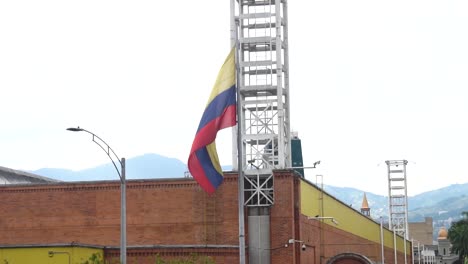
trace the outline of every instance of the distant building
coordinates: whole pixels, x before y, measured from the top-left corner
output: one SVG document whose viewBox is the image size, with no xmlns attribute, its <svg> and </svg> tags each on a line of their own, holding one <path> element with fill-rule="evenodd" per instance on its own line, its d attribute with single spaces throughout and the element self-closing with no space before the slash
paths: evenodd
<svg viewBox="0 0 468 264">
<path fill-rule="evenodd" d="M 421 256 L 422 262 L 420 263 L 429 264 L 434 264 L 437 262 L 436 253 L 432 248 L 426 247 L 428 248 L 424 248 L 421 252 Z"/>
<path fill-rule="evenodd" d="M 451 253 L 451 246 L 450 242 L 447 238 L 448 234 L 444 226 L 439 231 L 437 241 L 433 241 L 433 221 L 432 217 L 426 217 L 424 222 L 417 222 L 409 223 L 409 228 L 411 236 L 411 240 L 413 241 L 413 256 L 415 263 L 428 264 L 451 264 L 458 260 L 458 255 Z"/>
<path fill-rule="evenodd" d="M 368 204 L 367 197 L 366 199 L 366 194 L 364 193 L 361 209 L 361 213 L 366 216 L 369 217 L 370 217 L 370 208 Z"/>
<path fill-rule="evenodd" d="M 424 222 L 412 222 L 408 223 L 408 226 L 411 240 L 413 241 L 413 256 L 415 260 L 415 263 L 424 263 L 426 264 L 431 263 L 435 263 L 436 259 L 436 251 L 437 247 L 434 242 L 432 237 L 433 231 L 433 221 L 432 217 L 425 217 Z"/>
<path fill-rule="evenodd" d="M 12 169 L 0 166 L 0 184 L 4 185 L 9 184 L 27 184 L 32 183 L 30 184 L 45 183 L 55 183 L 60 181 L 53 179 L 26 172 Z"/>
<path fill-rule="evenodd" d="M 455 261 L 459 259 L 459 255 L 451 253 L 451 249 L 452 245 L 448 239 L 448 233 L 444 226 L 439 230 L 438 237 L 438 253 L 437 255 L 438 263 L 443 264 L 451 264 L 455 262 Z"/>
<path fill-rule="evenodd" d="M 410 222 L 409 225 L 409 231 L 411 239 L 412 239 L 418 242 L 423 245 L 432 245 L 434 244 L 433 237 L 433 221 L 432 217 L 425 217 L 425 218 L 424 222 Z"/>
</svg>

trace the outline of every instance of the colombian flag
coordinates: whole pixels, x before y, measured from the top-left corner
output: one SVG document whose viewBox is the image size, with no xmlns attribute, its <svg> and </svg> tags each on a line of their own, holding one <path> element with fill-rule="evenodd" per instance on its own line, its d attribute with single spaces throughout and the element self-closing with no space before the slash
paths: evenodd
<svg viewBox="0 0 468 264">
<path fill-rule="evenodd" d="M 236 125 L 236 98 L 235 75 L 235 49 L 233 48 L 224 63 L 219 73 L 205 109 L 193 142 L 188 161 L 188 167 L 191 174 L 204 190 L 210 194 L 214 193 L 217 188 L 223 181 L 223 173 L 219 161 L 216 149 L 215 141 L 218 131 L 224 128 Z"/>
</svg>

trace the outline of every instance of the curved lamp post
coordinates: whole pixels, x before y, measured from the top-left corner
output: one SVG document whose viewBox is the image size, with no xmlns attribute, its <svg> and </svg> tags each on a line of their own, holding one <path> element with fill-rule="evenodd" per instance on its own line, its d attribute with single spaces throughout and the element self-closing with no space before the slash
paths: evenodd
<svg viewBox="0 0 468 264">
<path fill-rule="evenodd" d="M 120 264 L 126 264 L 126 210 L 126 187 L 125 164 L 125 158 L 120 159 L 108 144 L 103 140 L 95 134 L 89 131 L 79 127 L 75 128 L 67 128 L 68 131 L 77 132 L 86 132 L 92 135 L 92 141 L 96 143 L 108 156 L 111 160 L 118 174 L 120 179 L 121 189 L 121 221 L 120 236 L 121 240 L 120 247 Z M 116 163 L 120 163 L 120 172 L 119 170 Z"/>
</svg>

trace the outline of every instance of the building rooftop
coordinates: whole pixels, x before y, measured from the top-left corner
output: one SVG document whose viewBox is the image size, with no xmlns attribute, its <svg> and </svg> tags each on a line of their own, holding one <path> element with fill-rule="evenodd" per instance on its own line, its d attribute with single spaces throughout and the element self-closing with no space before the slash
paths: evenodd
<svg viewBox="0 0 468 264">
<path fill-rule="evenodd" d="M 0 166 L 0 184 L 16 184 L 39 183 L 48 183 L 59 182 L 59 180 L 54 179 L 45 177 L 31 173 L 12 169 Z"/>
</svg>

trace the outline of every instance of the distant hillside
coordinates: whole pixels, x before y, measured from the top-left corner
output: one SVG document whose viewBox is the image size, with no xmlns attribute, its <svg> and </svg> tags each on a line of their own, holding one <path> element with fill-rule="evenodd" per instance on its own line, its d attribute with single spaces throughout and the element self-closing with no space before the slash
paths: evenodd
<svg viewBox="0 0 468 264">
<path fill-rule="evenodd" d="M 437 221 L 440 224 L 445 221 L 451 224 L 451 221 L 460 219 L 461 212 L 468 211 L 468 183 L 463 184 L 455 184 L 439 189 L 423 193 L 409 198 L 409 213 L 408 217 L 410 221 L 423 221 L 424 217 L 428 216 L 432 217 L 437 227 Z"/>
<path fill-rule="evenodd" d="M 463 195 L 456 197 L 450 197 L 434 204 L 429 206 L 422 206 L 418 208 L 409 211 L 409 219 L 413 219 L 418 221 L 422 221 L 425 216 L 432 216 L 434 221 L 444 221 L 450 218 L 454 220 L 460 218 L 460 214 L 464 211 L 468 211 L 468 195 L 463 194 Z"/>
<path fill-rule="evenodd" d="M 131 179 L 169 178 L 182 178 L 188 170 L 187 165 L 175 158 L 170 158 L 156 154 L 146 154 L 139 156 L 126 159 L 126 178 Z M 115 180 L 119 178 L 112 163 L 110 161 L 109 163 L 93 168 L 78 171 L 56 168 L 44 168 L 31 172 L 40 175 L 63 181 L 84 181 L 107 180 Z M 232 170 L 232 166 L 222 166 L 223 171 L 228 171 Z M 117 164 L 120 170 L 119 164 Z"/>
<path fill-rule="evenodd" d="M 383 215 L 387 215 L 388 211 L 388 202 L 387 197 L 363 191 L 358 189 L 346 187 L 337 187 L 328 185 L 324 185 L 324 190 L 335 197 L 359 211 L 362 205 L 363 196 L 365 192 L 368 202 L 369 206 L 371 210 L 372 217 L 377 218 Z"/>
<path fill-rule="evenodd" d="M 408 218 L 410 222 L 423 221 L 425 217 L 432 217 L 434 222 L 441 221 L 450 221 L 459 219 L 460 215 L 462 211 L 468 211 L 468 184 L 455 184 L 444 188 L 423 193 L 412 197 L 408 197 Z M 344 187 L 337 187 L 325 185 L 324 190 L 357 210 L 361 208 L 364 191 L 352 188 Z M 388 213 L 388 197 L 366 192 L 367 199 L 370 207 L 372 217 L 377 218 L 381 216 L 387 217 Z"/>
<path fill-rule="evenodd" d="M 416 209 L 419 207 L 426 207 L 433 206 L 442 201 L 446 199 L 451 198 L 458 197 L 464 195 L 468 195 L 468 183 L 463 184 L 455 184 L 442 188 L 417 195 L 411 198 L 412 203 L 408 206 L 410 210 Z"/>
<path fill-rule="evenodd" d="M 144 155 L 126 159 L 126 178 L 131 179 L 164 178 L 171 178 L 184 177 L 184 172 L 187 171 L 187 166 L 178 159 L 165 157 L 157 154 L 146 154 Z M 104 180 L 115 180 L 119 178 L 112 163 L 108 163 L 97 167 L 79 171 L 75 171 L 63 169 L 47 168 L 37 170 L 32 173 L 64 181 L 81 181 Z"/>
</svg>

